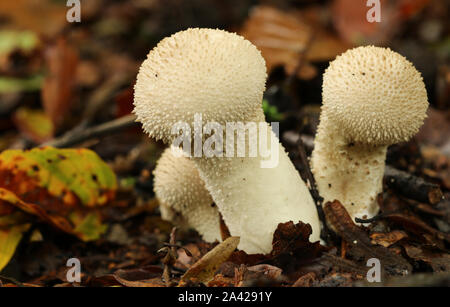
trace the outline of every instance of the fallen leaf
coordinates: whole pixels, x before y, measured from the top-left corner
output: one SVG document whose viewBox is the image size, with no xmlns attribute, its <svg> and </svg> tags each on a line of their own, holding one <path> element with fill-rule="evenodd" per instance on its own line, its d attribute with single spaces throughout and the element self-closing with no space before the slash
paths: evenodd
<svg viewBox="0 0 450 307">
<path fill-rule="evenodd" d="M 39 202 L 42 207 L 49 211 L 60 211 L 59 202 L 68 207 L 72 207 L 80 203 L 85 206 L 90 207 L 100 206 L 105 204 L 114 197 L 117 184 L 115 175 L 107 164 L 93 151 L 86 149 L 58 149 L 50 147 L 46 147 L 29 150 L 7 150 L 0 153 L 0 186 L 13 192 L 27 202 Z M 42 197 L 46 192 L 52 197 L 48 198 Z M 53 209 L 55 198 L 59 201 Z"/>
<path fill-rule="evenodd" d="M 45 111 L 57 127 L 63 121 L 67 113 L 71 108 L 73 100 L 72 93 L 77 79 L 73 77 L 77 69 L 78 61 L 78 55 L 76 49 L 69 46 L 64 38 L 59 38 L 54 45 L 52 45 L 46 50 L 45 54 L 48 72 L 43 83 L 41 95 L 42 97 L 42 103 Z"/>
<path fill-rule="evenodd" d="M 42 75 L 36 75 L 31 77 L 27 78 L 0 77 L 0 93 L 4 94 L 27 92 L 34 92 L 40 90 L 42 85 L 43 79 Z"/>
<path fill-rule="evenodd" d="M 450 255 L 447 253 L 433 252 L 427 248 L 412 246 L 414 245 L 405 244 L 404 247 L 406 252 L 408 256 L 415 260 L 422 261 L 430 265 L 434 272 L 445 272 L 450 270 Z"/>
<path fill-rule="evenodd" d="M 63 231 L 76 236 L 85 241 L 98 239 L 106 230 L 106 226 L 101 223 L 101 215 L 97 208 L 104 205 L 114 198 L 117 185 L 115 175 L 106 163 L 101 160 L 94 152 L 86 149 L 58 149 L 47 147 L 33 149 L 28 151 L 14 150 L 8 150 L 0 153 L 0 204 L 6 204 L 18 208 L 27 213 L 37 216 L 44 221 Z"/>
<path fill-rule="evenodd" d="M 387 233 L 372 233 L 370 236 L 372 244 L 377 244 L 386 247 L 388 247 L 407 237 L 407 234 L 403 231 L 398 230 L 394 230 L 394 231 Z"/>
<path fill-rule="evenodd" d="M 348 213 L 340 202 L 336 200 L 335 201 L 326 203 L 323 208 L 326 219 L 331 229 L 337 233 L 349 246 L 349 251 L 348 253 L 354 260 L 366 263 L 369 258 L 378 258 L 383 264 L 383 270 L 389 275 L 405 275 L 412 271 L 412 266 L 402 257 L 394 253 L 390 250 L 382 246 L 376 245 L 372 245 L 371 241 L 367 233 L 360 227 L 355 224 Z"/>
<path fill-rule="evenodd" d="M 397 5 L 401 18 L 406 19 L 408 19 L 412 17 L 422 10 L 423 8 L 429 4 L 430 0 L 398 0 L 398 4 Z"/>
<path fill-rule="evenodd" d="M 234 278 L 228 277 L 226 277 L 221 274 L 216 274 L 212 280 L 208 282 L 208 287 L 230 287 L 234 286 Z"/>
<path fill-rule="evenodd" d="M 0 30 L 0 74 L 13 77 L 19 77 L 36 73 L 41 64 L 41 58 L 39 52 L 41 43 L 39 37 L 33 31 L 7 30 Z"/>
<path fill-rule="evenodd" d="M 7 215 L 0 216 L 0 271 L 7 265 L 13 256 L 15 252 L 16 248 L 21 240 L 24 233 L 29 230 L 31 224 L 24 221 L 26 218 L 22 212 L 16 211 L 15 213 Z"/>
<path fill-rule="evenodd" d="M 288 74 L 294 74 L 303 52 L 305 52 L 312 34 L 310 27 L 297 19 L 297 18 L 289 14 L 268 6 L 257 6 L 252 10 L 248 19 L 241 30 L 240 34 L 257 46 L 266 61 L 268 72 L 278 66 L 283 66 Z M 302 67 L 298 72 L 298 77 L 302 79 L 312 79 L 317 73 L 316 68 L 305 62 Z"/>
<path fill-rule="evenodd" d="M 198 261 L 193 265 L 190 268 L 181 278 L 179 286 L 183 286 L 187 283 L 192 280 L 199 283 L 207 283 L 214 278 L 214 274 L 222 263 L 226 261 L 237 247 L 240 241 L 239 237 L 229 237 L 211 250 L 206 254 Z"/>
<path fill-rule="evenodd" d="M 293 287 L 310 287 L 316 279 L 317 278 L 315 273 L 314 272 L 310 272 L 301 276 L 296 280 L 292 286 Z"/>
<path fill-rule="evenodd" d="M 334 26 L 341 37 L 346 41 L 354 45 L 375 44 L 382 44 L 388 41 L 395 33 L 399 28 L 399 24 L 401 21 L 397 18 L 395 8 L 392 1 L 380 0 L 380 8 L 381 22 L 369 22 L 367 19 L 367 13 L 373 6 L 366 6 L 367 1 L 344 0 L 334 0 L 332 4 L 332 15 Z"/>
<path fill-rule="evenodd" d="M 12 1 L 0 1 L 0 18 L 9 22 L 3 23 L 1 27 L 26 29 L 50 36 L 54 35 L 67 25 L 66 15 L 67 7 L 62 3 L 57 4 L 55 1 L 47 0 L 33 1 L 35 0 L 16 0 Z"/>
<path fill-rule="evenodd" d="M 163 270 L 159 267 L 153 266 L 148 266 L 141 268 L 137 269 L 125 270 L 119 270 L 114 273 L 113 276 L 118 282 L 124 286 L 129 287 L 165 287 L 165 283 L 162 281 L 160 276 Z"/>
<path fill-rule="evenodd" d="M 25 52 L 29 52 L 39 46 L 40 41 L 38 37 L 34 32 L 30 31 L 20 31 L 6 30 L 2 30 L 0 33 L 0 56 L 11 52 L 17 49 Z"/>
<path fill-rule="evenodd" d="M 295 224 L 292 221 L 284 223 L 280 223 L 274 233 L 273 242 L 273 247 L 270 256 L 273 259 L 286 255 L 290 255 L 300 259 L 314 258 L 329 249 L 321 245 L 319 241 L 312 243 L 309 240 L 312 230 L 311 225 L 300 222 Z"/>
<path fill-rule="evenodd" d="M 49 140 L 53 138 L 54 132 L 54 126 L 52 121 L 47 114 L 40 110 L 35 110 L 24 107 L 20 107 L 22 108 L 17 109 L 13 116 L 14 123 L 19 130 L 27 137 L 36 143 L 42 143 Z"/>
<path fill-rule="evenodd" d="M 384 215 L 384 219 L 385 218 L 398 225 L 400 225 L 405 229 L 409 231 L 418 235 L 424 235 L 424 233 L 429 233 L 441 240 L 445 240 L 450 243 L 450 234 L 444 233 L 437 230 L 427 224 L 418 217 L 409 212 L 403 212 L 401 213 L 391 213 Z"/>
</svg>

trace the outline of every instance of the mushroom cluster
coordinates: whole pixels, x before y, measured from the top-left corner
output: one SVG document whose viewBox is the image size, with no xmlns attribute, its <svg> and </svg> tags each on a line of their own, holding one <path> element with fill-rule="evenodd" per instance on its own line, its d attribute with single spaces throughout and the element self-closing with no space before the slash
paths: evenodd
<svg viewBox="0 0 450 307">
<path fill-rule="evenodd" d="M 323 104 L 311 162 L 312 171 L 315 177 L 320 195 L 327 201 L 339 200 L 345 207 L 352 218 L 372 218 L 378 211 L 377 196 L 382 190 L 382 181 L 385 165 L 386 152 L 389 145 L 407 140 L 417 133 L 425 118 L 428 105 L 427 94 L 421 75 L 407 59 L 390 49 L 371 46 L 365 46 L 348 50 L 331 62 L 324 74 L 322 92 Z"/>
<path fill-rule="evenodd" d="M 272 248 L 273 235 L 279 223 L 290 221 L 309 223 L 312 228 L 311 242 L 319 240 L 320 226 L 316 206 L 307 188 L 269 124 L 265 122 L 262 106 L 262 98 L 265 87 L 266 73 L 265 62 L 257 48 L 242 37 L 228 31 L 209 29 L 187 29 L 164 39 L 150 52 L 140 68 L 135 87 L 134 113 L 146 132 L 153 138 L 160 139 L 169 144 L 173 143 L 178 135 L 172 133 L 179 122 L 184 122 L 194 129 L 194 116 L 200 113 L 204 122 L 214 122 L 224 127 L 229 123 L 262 123 L 262 129 L 271 139 L 266 149 L 278 157 L 278 163 L 273 167 L 261 167 L 269 158 L 260 152 L 253 156 L 194 156 L 190 157 L 218 208 L 232 236 L 240 236 L 239 248 L 249 253 L 269 253 Z M 237 140 L 233 138 L 234 142 L 230 144 L 223 143 L 221 148 L 214 148 L 220 152 L 230 147 L 237 147 Z M 196 140 L 190 135 L 191 144 Z M 249 138 L 248 130 L 245 137 Z"/>
</svg>

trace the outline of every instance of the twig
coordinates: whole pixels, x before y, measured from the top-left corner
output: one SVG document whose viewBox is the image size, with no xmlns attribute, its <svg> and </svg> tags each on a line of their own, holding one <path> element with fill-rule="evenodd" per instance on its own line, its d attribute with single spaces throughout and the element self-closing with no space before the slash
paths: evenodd
<svg viewBox="0 0 450 307">
<path fill-rule="evenodd" d="M 130 76 L 124 75 L 125 76 L 119 75 L 121 76 L 115 75 L 117 76 L 113 76 L 107 80 L 89 97 L 86 109 L 84 111 L 82 117 L 82 122 L 76 127 L 85 127 L 91 123 L 100 110 L 104 109 L 106 104 L 108 104 L 114 92 L 119 89 L 122 85 L 127 84 L 128 79 L 130 79 Z"/>
<path fill-rule="evenodd" d="M 65 147 L 69 147 L 82 142 L 96 137 L 100 137 L 120 130 L 138 125 L 135 115 L 130 114 L 120 118 L 95 126 L 80 131 L 76 130 L 77 131 L 72 130 L 68 132 L 62 136 L 45 143 L 44 143 L 39 146 Z"/>
<path fill-rule="evenodd" d="M 386 165 L 384 177 L 387 186 L 391 188 L 407 198 L 423 202 L 432 204 L 436 204 L 443 199 L 443 193 L 438 185 L 427 182 L 423 179 L 415 176 L 403 171 L 394 168 Z"/>
<path fill-rule="evenodd" d="M 163 265 L 164 263 L 164 268 L 163 272 L 162 277 L 167 286 L 170 287 L 172 284 L 171 279 L 171 275 L 172 267 L 174 264 L 176 260 L 176 242 L 175 238 L 176 232 L 177 227 L 173 227 L 173 228 L 170 235 L 170 240 L 168 246 L 165 247 L 166 253 L 162 261 Z"/>
<path fill-rule="evenodd" d="M 184 250 L 187 256 L 192 257 L 193 257 L 192 253 L 186 248 L 178 244 L 164 243 L 163 244 L 163 245 L 169 247 L 178 248 Z"/>
<path fill-rule="evenodd" d="M 25 287 L 22 283 L 13 278 L 4 276 L 2 275 L 0 275 L 0 282 L 0 286 L 2 286 L 2 282 L 1 281 L 4 280 L 5 280 L 12 283 L 13 284 L 19 287 Z"/>
<path fill-rule="evenodd" d="M 400 211 L 389 211 L 391 212 L 386 212 L 380 213 L 371 218 L 365 219 L 360 218 L 356 217 L 355 218 L 355 222 L 358 223 L 364 224 L 365 223 L 371 223 L 384 218 L 394 213 L 398 213 Z"/>
<path fill-rule="evenodd" d="M 320 195 L 316 187 L 316 182 L 310 168 L 305 149 L 305 146 L 301 138 L 298 138 L 296 143 L 300 157 L 305 173 L 306 178 L 309 183 L 310 187 L 310 191 L 313 198 L 315 202 L 319 217 L 322 222 L 323 226 L 323 232 L 321 236 L 324 240 L 328 241 L 328 240 L 333 234 L 328 227 L 326 221 L 325 216 L 322 205 L 324 199 Z"/>
<path fill-rule="evenodd" d="M 285 82 L 285 83 L 288 87 L 292 85 L 292 83 L 295 78 L 295 77 L 304 65 L 306 61 L 305 60 L 306 54 L 309 50 L 316 36 L 316 34 L 314 30 L 312 30 L 309 36 L 304 48 L 299 52 L 298 56 L 298 60 L 296 66 L 293 71 L 287 78 Z"/>
</svg>

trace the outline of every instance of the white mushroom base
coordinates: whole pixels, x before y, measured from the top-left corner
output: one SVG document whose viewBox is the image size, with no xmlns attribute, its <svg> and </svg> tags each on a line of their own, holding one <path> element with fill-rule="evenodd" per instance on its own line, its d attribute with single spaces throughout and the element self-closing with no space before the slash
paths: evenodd
<svg viewBox="0 0 450 307">
<path fill-rule="evenodd" d="M 240 236 L 240 243 L 238 248 L 248 253 L 271 253 L 272 247 L 273 235 L 279 223 L 291 221 L 295 223 L 300 221 L 310 224 L 312 228 L 311 242 L 320 240 L 320 224 L 315 204 L 308 189 L 290 160 L 287 154 L 268 124 L 267 128 L 276 141 L 274 151 L 278 153 L 279 163 L 275 168 L 261 168 L 262 157 L 241 157 L 228 158 L 224 157 L 198 158 L 193 159 L 200 174 L 218 207 L 227 226 L 232 236 Z"/>
<path fill-rule="evenodd" d="M 379 210 L 377 199 L 378 194 L 382 192 L 382 183 L 385 165 L 387 146 L 371 146 L 348 143 L 338 131 L 331 133 L 332 130 L 320 125 L 315 142 L 315 147 L 311 159 L 311 169 L 314 175 L 318 190 L 320 195 L 324 198 L 324 202 L 338 200 L 342 203 L 353 220 L 357 217 L 364 219 L 370 218 L 376 215 Z"/>
</svg>

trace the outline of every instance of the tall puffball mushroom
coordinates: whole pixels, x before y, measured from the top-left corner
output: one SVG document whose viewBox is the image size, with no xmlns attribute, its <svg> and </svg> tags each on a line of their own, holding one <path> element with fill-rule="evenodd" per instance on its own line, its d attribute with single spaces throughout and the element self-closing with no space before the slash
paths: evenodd
<svg viewBox="0 0 450 307">
<path fill-rule="evenodd" d="M 407 59 L 389 49 L 371 46 L 350 49 L 330 63 L 323 76 L 323 86 L 322 91 L 323 103 L 311 164 L 319 192 L 325 201 L 339 200 L 353 218 L 371 218 L 380 210 L 376 200 L 378 194 L 382 191 L 382 181 L 385 165 L 386 152 L 389 145 L 407 140 L 417 133 L 425 118 L 428 105 L 426 90 L 421 75 Z"/>
<path fill-rule="evenodd" d="M 154 173 L 154 190 L 160 205 L 161 214 L 163 219 L 170 221 L 177 225 L 190 227 L 196 230 L 203 238 L 207 242 L 221 241 L 220 224 L 220 218 L 219 213 L 196 168 L 193 162 L 182 155 L 182 150 L 175 147 L 165 149 L 157 163 Z"/>
<path fill-rule="evenodd" d="M 237 153 L 232 156 L 191 156 L 207 188 L 219 209 L 231 235 L 241 237 L 238 248 L 250 253 L 269 253 L 272 248 L 273 235 L 279 223 L 290 221 L 309 223 L 312 228 L 311 241 L 319 240 L 320 225 L 315 204 L 305 184 L 300 177 L 277 138 L 265 120 L 261 104 L 267 76 L 265 62 L 257 48 L 242 37 L 222 30 L 204 29 L 189 29 L 175 34 L 162 40 L 149 54 L 140 69 L 135 87 L 135 112 L 145 131 L 152 137 L 171 144 L 178 135 L 170 132 L 181 122 L 188 123 L 193 128 L 195 115 L 201 114 L 202 122 L 215 122 L 225 129 L 227 123 L 263 123 L 261 131 L 265 130 L 272 142 L 268 141 L 267 150 L 274 156 L 278 155 L 278 162 L 275 167 L 262 168 L 260 163 L 270 162 L 266 155 L 259 152 L 255 157 L 240 157 Z M 231 144 L 222 144 L 222 148 L 216 143 L 216 150 L 220 151 L 227 147 L 236 145 L 237 139 Z M 193 144 L 195 139 L 189 134 L 190 140 Z"/>
</svg>

